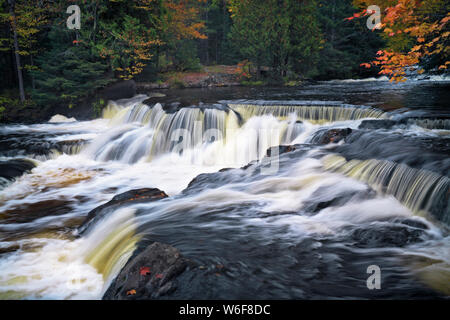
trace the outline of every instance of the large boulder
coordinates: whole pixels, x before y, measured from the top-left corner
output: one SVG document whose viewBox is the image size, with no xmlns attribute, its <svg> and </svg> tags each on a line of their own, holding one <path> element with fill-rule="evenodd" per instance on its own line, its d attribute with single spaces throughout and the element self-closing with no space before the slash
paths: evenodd
<svg viewBox="0 0 450 320">
<path fill-rule="evenodd" d="M 80 227 L 79 232 L 80 234 L 87 230 L 94 218 L 102 215 L 106 212 L 108 212 L 117 208 L 122 205 L 143 202 L 150 202 L 159 200 L 169 197 L 166 193 L 156 188 L 142 188 L 128 191 L 124 193 L 114 196 L 110 201 L 90 211 L 87 216 L 86 219 Z"/>
<path fill-rule="evenodd" d="M 188 267 L 189 261 L 182 257 L 179 251 L 175 248 L 166 244 L 155 242 L 135 257 L 131 258 L 113 281 L 103 296 L 103 300 L 144 300 L 155 299 L 171 293 L 177 289 L 177 278 Z"/>
</svg>

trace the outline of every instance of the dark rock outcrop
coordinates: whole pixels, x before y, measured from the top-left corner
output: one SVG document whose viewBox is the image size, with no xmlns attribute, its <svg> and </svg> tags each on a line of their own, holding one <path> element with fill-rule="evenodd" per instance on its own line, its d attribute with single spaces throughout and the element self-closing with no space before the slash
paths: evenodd
<svg viewBox="0 0 450 320">
<path fill-rule="evenodd" d="M 104 300 L 142 300 L 155 299 L 171 293 L 177 289 L 177 277 L 186 270 L 190 262 L 181 256 L 180 252 L 175 248 L 169 245 L 155 242 L 135 257 L 132 257 L 114 280 L 105 293 L 103 297 Z"/>
<path fill-rule="evenodd" d="M 405 224 L 400 224 L 394 225 L 390 224 L 371 225 L 357 229 L 352 232 L 350 237 L 357 247 L 369 248 L 390 247 L 403 247 L 407 245 L 423 241 L 425 236 L 427 236 L 425 230 L 421 227 L 413 226 Z"/>
<path fill-rule="evenodd" d="M 393 127 L 393 126 L 397 124 L 397 122 L 393 120 L 384 119 L 380 119 L 378 120 L 363 120 L 359 126 L 358 129 L 389 129 Z"/>
<path fill-rule="evenodd" d="M 114 196 L 113 199 L 106 203 L 97 207 L 89 212 L 84 222 L 79 229 L 80 234 L 87 230 L 93 219 L 103 214 L 103 212 L 110 211 L 106 209 L 112 210 L 122 205 L 127 204 L 143 202 L 150 202 L 159 200 L 169 197 L 166 193 L 156 188 L 142 188 L 128 191 L 124 193 Z"/>
<path fill-rule="evenodd" d="M 24 159 L 12 159 L 14 160 L 0 161 L 0 177 L 11 181 L 11 180 L 22 175 L 26 172 L 28 172 L 35 167 L 35 164 L 31 161 Z"/>
<path fill-rule="evenodd" d="M 318 136 L 318 140 L 317 143 L 322 144 L 336 143 L 344 139 L 349 135 L 352 133 L 352 129 L 348 128 L 344 128 L 346 129 L 331 129 L 324 132 Z"/>
</svg>

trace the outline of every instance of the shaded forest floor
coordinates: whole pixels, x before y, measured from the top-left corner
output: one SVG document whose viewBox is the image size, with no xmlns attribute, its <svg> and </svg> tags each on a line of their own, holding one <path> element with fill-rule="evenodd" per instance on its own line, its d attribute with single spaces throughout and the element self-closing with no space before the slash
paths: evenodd
<svg viewBox="0 0 450 320">
<path fill-rule="evenodd" d="M 234 65 L 229 66 L 223 65 L 217 65 L 213 66 L 202 66 L 200 71 L 170 72 L 160 74 L 162 80 L 154 82 L 137 82 L 138 91 L 142 91 L 152 89 L 186 88 L 218 87 L 233 86 L 241 85 L 238 73 L 238 66 Z"/>
</svg>

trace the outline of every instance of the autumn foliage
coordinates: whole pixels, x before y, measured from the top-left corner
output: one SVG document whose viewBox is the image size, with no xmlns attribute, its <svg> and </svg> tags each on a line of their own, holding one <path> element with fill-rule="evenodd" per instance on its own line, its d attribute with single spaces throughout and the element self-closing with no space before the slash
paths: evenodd
<svg viewBox="0 0 450 320">
<path fill-rule="evenodd" d="M 369 13 L 364 9 L 371 5 L 378 5 L 381 9 L 381 31 L 387 42 L 387 47 L 383 50 L 378 51 L 375 60 L 369 63 L 363 63 L 361 67 L 379 66 L 380 74 L 388 76 L 393 81 L 406 81 L 406 72 L 416 70 L 419 74 L 425 72 L 421 66 L 417 70 L 418 65 L 441 70 L 446 70 L 450 66 L 449 28 L 450 14 L 448 1 L 436 0 L 369 0 L 354 0 L 355 5 L 361 8 L 361 12 L 346 19 L 351 21 L 355 18 L 366 17 Z"/>
</svg>

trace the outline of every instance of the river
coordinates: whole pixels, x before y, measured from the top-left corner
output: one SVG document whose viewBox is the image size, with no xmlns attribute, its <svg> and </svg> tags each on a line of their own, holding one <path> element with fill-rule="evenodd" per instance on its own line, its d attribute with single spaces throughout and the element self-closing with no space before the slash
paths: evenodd
<svg viewBox="0 0 450 320">
<path fill-rule="evenodd" d="M 0 299 L 101 299 L 108 286 L 134 252 L 156 241 L 169 244 L 207 271 L 193 275 L 182 274 L 179 288 L 169 297 L 183 299 L 395 299 L 447 297 L 450 293 L 450 239 L 448 226 L 450 222 L 450 136 L 449 81 L 412 80 L 399 84 L 374 79 L 319 82 L 298 88 L 244 87 L 160 91 L 165 97 L 147 100 L 145 95 L 110 103 L 101 118 L 89 121 L 52 122 L 30 125 L 0 126 L 0 164 L 3 171 L 0 186 Z M 170 196 L 160 201 L 123 206 L 98 216 L 85 229 L 79 229 L 89 212 L 118 194 L 137 188 L 159 188 Z M 381 269 L 381 290 L 369 290 L 366 284 L 367 268 L 374 265 Z M 295 145 L 290 152 L 267 156 L 268 149 L 276 154 L 278 145 Z M 330 130 L 345 137 L 330 141 L 325 141 Z M 214 266 L 222 266 L 218 274 Z"/>
</svg>

